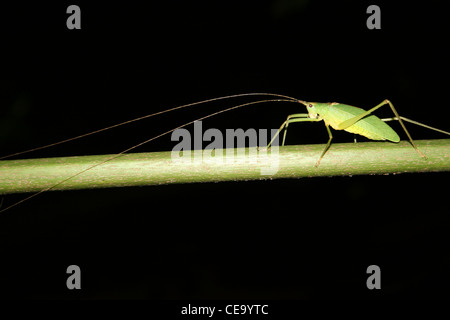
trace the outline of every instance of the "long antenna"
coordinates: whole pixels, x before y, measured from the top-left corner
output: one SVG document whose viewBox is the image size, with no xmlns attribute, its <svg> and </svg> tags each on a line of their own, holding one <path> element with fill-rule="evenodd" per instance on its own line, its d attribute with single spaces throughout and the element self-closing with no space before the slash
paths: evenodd
<svg viewBox="0 0 450 320">
<path fill-rule="evenodd" d="M 290 100 L 297 101 L 296 99 L 288 96 L 278 94 L 268 93 L 247 93 L 243 94 L 238 94 L 219 97 L 183 105 L 161 111 L 133 119 L 110 126 L 94 131 L 77 136 L 53 143 L 46 145 L 23 151 L 15 153 L 0 157 L 0 160 L 23 154 L 47 148 L 78 139 L 98 133 L 121 126 L 158 115 L 173 111 L 179 109 L 202 104 L 215 101 L 233 98 L 249 96 L 272 96 Z"/>
<path fill-rule="evenodd" d="M 41 190 L 1 210 L 0 209 L 0 214 L 24 202 L 29 200 L 34 197 L 47 191 L 51 190 L 67 181 L 76 177 L 87 171 L 92 169 L 105 163 L 118 158 L 128 152 L 145 144 L 168 134 L 176 130 L 184 127 L 194 123 L 194 122 L 206 119 L 222 113 L 246 106 L 255 104 L 271 102 L 291 102 L 295 103 L 299 102 L 295 99 L 287 96 L 287 99 L 275 99 L 255 101 L 242 104 L 235 106 L 219 111 L 210 114 L 189 122 L 155 136 L 140 143 L 124 150 L 96 164 L 92 165 L 85 169 L 51 186 Z"/>
</svg>

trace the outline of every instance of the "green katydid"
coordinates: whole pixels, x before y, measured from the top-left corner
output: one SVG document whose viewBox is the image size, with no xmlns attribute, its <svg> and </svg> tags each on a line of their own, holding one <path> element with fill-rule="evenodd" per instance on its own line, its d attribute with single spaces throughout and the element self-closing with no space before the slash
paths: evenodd
<svg viewBox="0 0 450 320">
<path fill-rule="evenodd" d="M 418 125 L 449 135 L 450 133 L 400 116 L 399 115 L 393 105 L 389 100 L 385 100 L 373 108 L 367 111 L 353 106 L 337 103 L 323 103 L 307 102 L 283 95 L 268 93 L 246 93 L 214 98 L 184 105 L 172 108 L 137 118 L 81 135 L 51 144 L 1 157 L 0 160 L 17 155 L 53 146 L 104 131 L 147 118 L 179 109 L 214 101 L 222 100 L 232 98 L 250 96 L 270 96 L 278 99 L 263 100 L 259 100 L 238 105 L 221 110 L 189 122 L 151 138 L 124 150 L 67 178 L 1 210 L 3 212 L 42 193 L 53 189 L 57 186 L 93 168 L 119 157 L 125 153 L 156 139 L 195 122 L 201 120 L 235 109 L 250 105 L 269 102 L 287 102 L 303 104 L 307 107 L 307 113 L 290 114 L 281 126 L 276 134 L 267 146 L 270 147 L 280 132 L 284 129 L 283 141 L 281 145 L 284 145 L 286 137 L 287 129 L 290 123 L 299 122 L 313 122 L 324 121 L 329 137 L 328 141 L 316 164 L 317 167 L 331 145 L 332 135 L 329 126 L 336 130 L 343 130 L 361 135 L 373 140 L 388 140 L 394 142 L 399 142 L 400 138 L 394 130 L 384 122 L 398 119 L 410 142 L 419 155 L 425 158 L 427 157 L 418 149 L 405 126 L 402 120 Z M 395 116 L 395 118 L 381 119 L 371 114 L 383 105 L 389 105 Z"/>
<path fill-rule="evenodd" d="M 307 107 L 308 113 L 291 114 L 281 126 L 277 133 L 269 144 L 269 147 L 280 132 L 284 129 L 282 145 L 284 145 L 288 126 L 290 123 L 299 122 L 311 122 L 324 121 L 329 137 L 329 139 L 315 166 L 317 167 L 329 148 L 333 137 L 329 126 L 336 130 L 344 130 L 348 132 L 358 134 L 373 140 L 386 140 L 398 143 L 400 139 L 397 133 L 389 126 L 384 122 L 394 120 L 398 120 L 406 134 L 410 142 L 413 147 L 422 158 L 427 158 L 417 147 L 402 120 L 418 125 L 449 135 L 450 133 L 400 116 L 391 102 L 387 99 L 379 104 L 367 111 L 363 109 L 348 105 L 334 102 L 330 103 L 325 103 L 309 102 L 296 100 Z M 381 119 L 371 114 L 384 105 L 389 105 L 395 116 L 394 118 Z"/>
</svg>

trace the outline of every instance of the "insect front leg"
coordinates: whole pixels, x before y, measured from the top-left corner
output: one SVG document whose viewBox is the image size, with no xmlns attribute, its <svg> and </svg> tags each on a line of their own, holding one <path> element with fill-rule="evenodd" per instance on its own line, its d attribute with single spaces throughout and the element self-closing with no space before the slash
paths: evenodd
<svg viewBox="0 0 450 320">
<path fill-rule="evenodd" d="M 288 116 L 286 121 L 282 124 L 280 128 L 274 136 L 268 145 L 267 148 L 271 147 L 270 146 L 281 131 L 281 130 L 285 129 L 282 145 L 284 145 L 284 144 L 286 133 L 287 128 L 290 123 L 299 122 L 314 122 L 321 121 L 324 119 L 313 118 L 309 118 L 309 114 L 293 114 Z M 325 125 L 328 135 L 329 135 L 329 139 L 325 147 L 316 164 L 315 163 L 315 167 L 319 166 L 322 159 L 328 150 L 331 144 L 331 142 L 333 138 L 331 131 L 328 124 L 326 122 Z"/>
<path fill-rule="evenodd" d="M 294 120 L 296 118 L 306 118 L 310 119 L 308 114 L 306 113 L 301 113 L 299 114 L 292 114 L 288 116 L 286 120 L 286 124 L 284 130 L 283 138 L 282 142 L 282 146 L 284 146 L 285 141 L 287 133 L 287 131 L 289 123 L 295 122 L 297 121 L 291 121 Z"/>
<path fill-rule="evenodd" d="M 286 136 L 287 128 L 290 123 L 304 121 L 317 121 L 317 119 L 310 119 L 307 113 L 301 113 L 299 114 L 294 114 L 288 115 L 287 119 L 282 124 L 277 132 L 267 146 L 269 149 L 273 142 L 283 129 L 285 130 L 284 133 L 282 142 L 282 146 L 284 146 Z"/>
</svg>

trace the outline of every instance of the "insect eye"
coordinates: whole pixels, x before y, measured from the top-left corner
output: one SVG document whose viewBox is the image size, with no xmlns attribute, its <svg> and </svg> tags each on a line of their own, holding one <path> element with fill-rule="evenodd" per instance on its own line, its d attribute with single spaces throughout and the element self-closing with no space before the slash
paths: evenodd
<svg viewBox="0 0 450 320">
<path fill-rule="evenodd" d="M 314 106 L 311 104 L 309 104 L 308 107 L 311 108 Z"/>
</svg>

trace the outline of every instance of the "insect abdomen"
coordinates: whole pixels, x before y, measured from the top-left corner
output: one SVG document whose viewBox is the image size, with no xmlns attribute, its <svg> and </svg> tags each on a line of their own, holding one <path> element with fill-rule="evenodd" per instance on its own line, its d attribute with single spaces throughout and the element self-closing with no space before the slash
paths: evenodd
<svg viewBox="0 0 450 320">
<path fill-rule="evenodd" d="M 399 142 L 400 138 L 394 130 L 385 123 L 375 116 L 370 116 L 359 121 L 353 125 L 344 130 L 345 131 L 358 134 L 366 137 L 373 140 L 388 140 L 394 142 Z M 363 120 L 368 120 L 370 121 L 377 122 L 376 129 L 369 123 Z M 375 117 L 371 119 L 367 119 L 371 117 Z M 377 119 L 378 121 L 372 121 Z"/>
<path fill-rule="evenodd" d="M 344 130 L 353 133 L 358 134 L 373 140 L 388 140 L 394 142 L 399 142 L 400 138 L 394 130 L 379 118 L 374 115 L 369 115 Z M 330 111 L 324 119 L 334 130 L 339 130 L 338 125 L 344 121 L 352 118 L 365 112 L 365 110 L 355 107 L 347 105 L 338 104 L 331 107 Z"/>
</svg>

